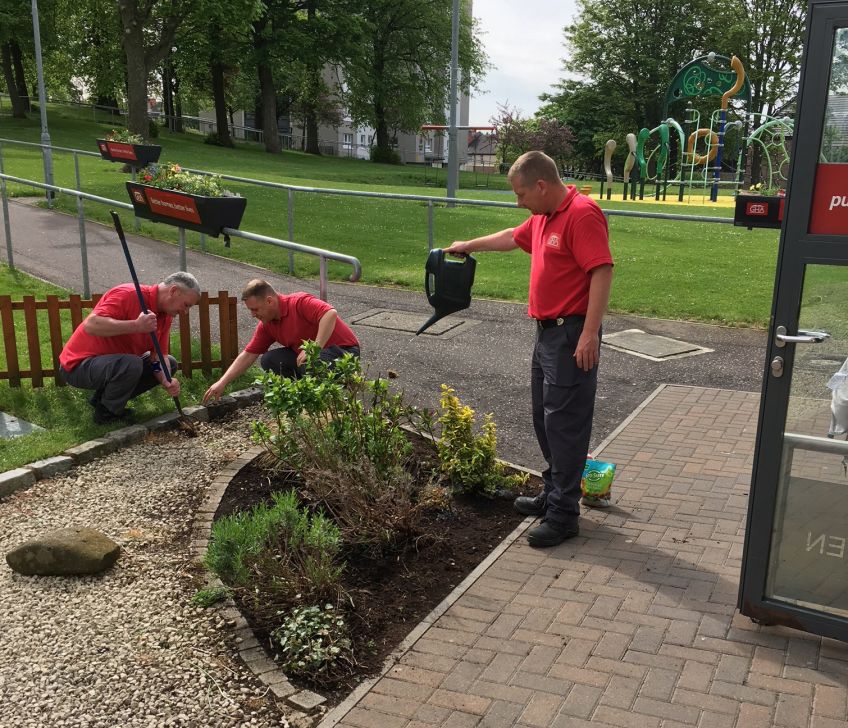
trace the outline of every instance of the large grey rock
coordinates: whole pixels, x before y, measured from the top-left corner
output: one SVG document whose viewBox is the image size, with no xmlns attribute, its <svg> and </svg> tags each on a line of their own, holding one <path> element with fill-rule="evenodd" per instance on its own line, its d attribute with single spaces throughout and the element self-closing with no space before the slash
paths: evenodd
<svg viewBox="0 0 848 728">
<path fill-rule="evenodd" d="M 50 532 L 40 537 L 26 542 L 6 554 L 6 561 L 11 569 L 24 575 L 81 575 L 98 573 L 107 569 L 115 563 L 119 555 L 120 546 L 99 531 L 89 528 L 67 528 Z"/>
</svg>

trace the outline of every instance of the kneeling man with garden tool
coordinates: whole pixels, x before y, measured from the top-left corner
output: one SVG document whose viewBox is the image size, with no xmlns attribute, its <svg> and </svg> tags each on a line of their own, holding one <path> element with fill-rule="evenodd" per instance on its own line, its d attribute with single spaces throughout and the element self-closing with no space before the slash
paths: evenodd
<svg viewBox="0 0 848 728">
<path fill-rule="evenodd" d="M 269 283 L 261 279 L 253 279 L 246 285 L 241 297 L 252 316 L 259 321 L 252 339 L 227 370 L 204 394 L 203 403 L 220 398 L 228 384 L 245 372 L 260 357 L 260 365 L 264 371 L 271 371 L 283 377 L 297 378 L 305 374 L 306 354 L 302 348 L 303 341 L 315 341 L 320 348 L 320 360 L 330 363 L 348 353 L 360 357 L 359 340 L 330 304 L 305 292 L 298 292 L 287 295 L 278 294 Z M 269 349 L 275 341 L 282 346 Z"/>
<path fill-rule="evenodd" d="M 138 286 L 133 272 L 134 283 L 115 286 L 102 296 L 90 314 L 74 332 L 60 354 L 60 374 L 67 383 L 74 387 L 95 390 L 90 402 L 94 408 L 93 422 L 100 424 L 132 420 L 126 405 L 129 400 L 161 384 L 172 398 L 179 397 L 180 382 L 169 375 L 177 366 L 176 360 L 168 354 L 171 324 L 174 316 L 187 311 L 198 302 L 201 292 L 196 277 L 186 272 L 175 272 L 156 285 Z M 167 358 L 168 373 L 164 371 L 157 349 Z M 151 348 L 152 335 L 159 344 Z"/>
</svg>

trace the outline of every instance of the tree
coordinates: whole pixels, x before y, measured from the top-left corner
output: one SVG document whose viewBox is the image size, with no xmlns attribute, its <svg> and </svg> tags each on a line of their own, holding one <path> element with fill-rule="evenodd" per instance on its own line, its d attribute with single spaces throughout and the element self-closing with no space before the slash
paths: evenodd
<svg viewBox="0 0 848 728">
<path fill-rule="evenodd" d="M 508 106 L 508 102 L 504 104 L 497 104 L 498 113 L 488 121 L 495 129 L 493 136 L 497 144 L 497 150 L 502 164 L 508 164 L 528 149 L 530 132 L 529 127 L 529 119 L 522 118 L 521 113 L 517 108 Z"/>
<path fill-rule="evenodd" d="M 356 54 L 344 67 L 345 97 L 351 116 L 356 123 L 367 123 L 375 129 L 376 148 L 384 153 L 391 153 L 391 132 L 415 132 L 424 122 L 444 123 L 449 93 L 449 70 L 451 51 L 451 0 L 365 0 L 361 5 Z M 467 12 L 462 11 L 460 24 L 459 63 L 461 71 L 461 88 L 466 91 L 473 86 L 484 70 L 486 63 L 484 51 L 472 32 L 472 22 Z"/>
<path fill-rule="evenodd" d="M 0 0 L 0 60 L 3 70 L 3 79 L 11 101 L 13 118 L 25 118 L 30 106 L 23 66 L 21 47 L 18 38 L 32 38 L 32 30 L 30 5 L 22 0 Z"/>
<path fill-rule="evenodd" d="M 122 30 L 122 43 L 126 58 L 127 125 L 130 131 L 146 138 L 149 133 L 147 113 L 148 81 L 150 73 L 170 52 L 174 37 L 181 20 L 192 5 L 188 0 L 118 0 L 118 9 Z"/>
</svg>

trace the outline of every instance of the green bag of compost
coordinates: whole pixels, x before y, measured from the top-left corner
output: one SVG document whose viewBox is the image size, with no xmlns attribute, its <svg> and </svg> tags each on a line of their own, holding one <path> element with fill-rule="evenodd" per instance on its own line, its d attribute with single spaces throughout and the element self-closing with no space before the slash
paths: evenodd
<svg viewBox="0 0 848 728">
<path fill-rule="evenodd" d="M 585 498 L 600 500 L 610 498 L 611 488 L 616 466 L 612 463 L 605 462 L 589 459 L 586 462 L 581 482 L 582 493 Z"/>
</svg>

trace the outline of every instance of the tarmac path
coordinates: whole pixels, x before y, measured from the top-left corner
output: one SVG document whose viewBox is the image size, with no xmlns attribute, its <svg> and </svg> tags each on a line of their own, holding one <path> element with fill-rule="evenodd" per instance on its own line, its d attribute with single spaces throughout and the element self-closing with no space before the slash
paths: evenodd
<svg viewBox="0 0 848 728">
<path fill-rule="evenodd" d="M 535 330 L 523 304 L 475 299 L 462 317 L 477 323 L 453 338 L 424 335 L 418 338 L 408 333 L 354 323 L 353 327 L 362 344 L 363 360 L 372 376 L 393 369 L 398 375 L 396 381 L 414 404 L 436 407 L 442 382 L 453 386 L 461 400 L 480 414 L 493 411 L 498 430 L 498 451 L 504 459 L 540 470 L 544 465 L 532 429 L 529 392 L 529 360 Z M 706 354 L 657 363 L 603 346 L 592 446 L 596 446 L 661 383 L 680 384 L 759 392 L 763 373 L 766 335 L 764 331 L 609 314 L 603 326 L 606 334 L 633 328 L 678 339 L 714 350 Z M 73 291 L 82 292 L 82 273 L 77 220 L 73 216 L 33 206 L 24 201 L 10 200 L 9 208 L 15 268 Z M 328 286 L 328 298 L 347 322 L 356 321 L 369 311 L 379 309 L 409 313 L 423 321 L 432 313 L 423 293 L 357 284 L 333 283 Z M 318 295 L 317 281 L 279 275 L 214 255 L 188 250 L 187 265 L 206 291 L 226 290 L 237 295 L 247 280 L 262 275 L 283 293 L 302 289 Z M 86 230 L 91 291 L 98 292 L 130 279 L 114 229 L 89 221 Z M 175 245 L 129 234 L 128 238 L 139 277 L 144 283 L 160 280 L 178 267 L 179 255 Z M 244 346 L 255 326 L 245 308 L 239 307 L 239 341 Z M 6 261 L 5 239 L 0 247 L 0 260 Z M 427 247 L 423 243 L 421 260 L 423 269 Z M 132 229 L 125 215 L 125 228 Z"/>
</svg>

